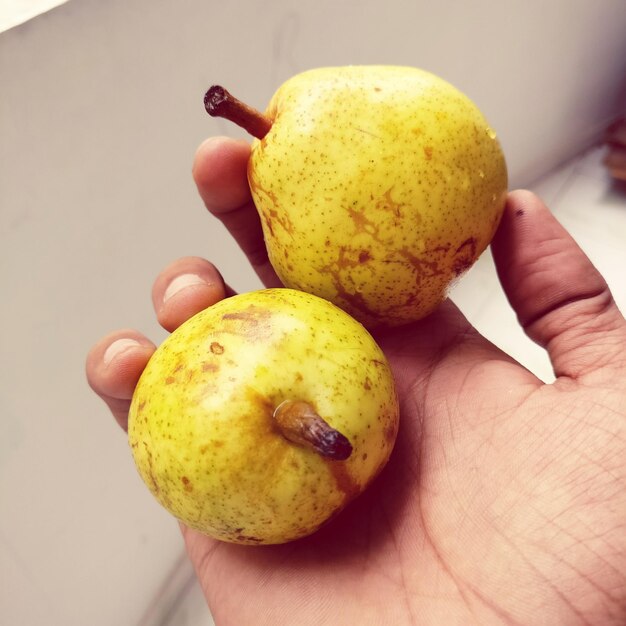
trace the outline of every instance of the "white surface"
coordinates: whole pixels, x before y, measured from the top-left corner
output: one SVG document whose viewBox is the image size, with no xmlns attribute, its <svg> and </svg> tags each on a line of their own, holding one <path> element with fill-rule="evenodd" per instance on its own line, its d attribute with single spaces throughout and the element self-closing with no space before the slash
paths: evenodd
<svg viewBox="0 0 626 626">
<path fill-rule="evenodd" d="M 25 22 L 66 2 L 68 0 L 1 0 L 0 5 L 0 32 L 7 30 Z"/>
<path fill-rule="evenodd" d="M 535 11 L 536 3 L 445 0 L 415 3 L 344 0 L 278 1 L 248 4 L 188 0 L 183 11 L 176 0 L 83 0 L 71 2 L 0 35 L 0 282 L 3 290 L 0 329 L 0 620 L 13 626 L 143 624 L 147 614 L 155 625 L 164 617 L 149 613 L 152 602 L 179 561 L 182 547 L 176 524 L 156 505 L 137 477 L 123 436 L 84 382 L 83 364 L 87 348 L 103 333 L 121 326 L 138 327 L 159 342 L 164 335 L 153 319 L 149 287 L 158 270 L 175 257 L 193 253 L 215 259 L 232 285 L 243 290 L 259 286 L 238 250 L 202 209 L 190 178 L 191 156 L 205 135 L 219 132 L 240 136 L 230 125 L 206 117 L 201 95 L 210 82 L 222 82 L 251 104 L 262 107 L 280 82 L 298 70 L 319 65 L 374 62 L 417 65 L 435 71 L 464 89 L 482 107 L 504 142 L 514 185 L 521 185 L 575 153 L 616 111 L 626 55 L 626 4 L 621 0 L 558 0 Z M 589 239 L 584 220 L 589 207 L 607 219 L 602 236 L 615 243 L 622 213 L 614 198 L 581 180 L 559 199 L 578 208 L 566 217 Z M 484 297 L 468 306 L 487 310 L 498 298 L 485 265 L 466 280 L 485 279 Z M 623 246 L 605 244 L 595 254 L 614 276 Z M 503 313 L 486 323 L 488 336 L 508 342 L 510 322 Z"/>
</svg>

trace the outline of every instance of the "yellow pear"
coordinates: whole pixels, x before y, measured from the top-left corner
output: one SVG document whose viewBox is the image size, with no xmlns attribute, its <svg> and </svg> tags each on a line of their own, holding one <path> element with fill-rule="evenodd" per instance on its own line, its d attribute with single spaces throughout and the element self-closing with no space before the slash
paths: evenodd
<svg viewBox="0 0 626 626">
<path fill-rule="evenodd" d="M 398 429 L 398 404 L 391 371 L 383 353 L 364 327 L 336 306 L 316 296 L 289 289 L 268 289 L 228 298 L 194 316 L 168 337 L 152 356 L 137 385 L 129 413 L 129 441 L 139 473 L 158 501 L 184 524 L 223 541 L 247 544 L 269 544 L 286 542 L 312 533 L 366 488 L 388 460 Z"/>
<path fill-rule="evenodd" d="M 507 186 L 507 169 L 497 136 L 474 103 L 456 88 L 433 74 L 415 68 L 388 66 L 351 66 L 314 69 L 294 76 L 277 89 L 264 115 L 243 104 L 218 85 L 211 88 L 204 97 L 207 112 L 233 120 L 255 135 L 248 174 L 253 199 L 260 215 L 270 260 L 284 285 L 322 296 L 343 308 L 367 326 L 403 324 L 426 316 L 445 298 L 451 284 L 469 268 L 491 241 L 503 211 Z"/>
</svg>

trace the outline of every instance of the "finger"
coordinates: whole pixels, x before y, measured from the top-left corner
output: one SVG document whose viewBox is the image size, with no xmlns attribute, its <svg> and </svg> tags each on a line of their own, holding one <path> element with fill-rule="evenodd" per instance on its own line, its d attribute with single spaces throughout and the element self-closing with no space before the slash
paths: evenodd
<svg viewBox="0 0 626 626">
<path fill-rule="evenodd" d="M 86 362 L 86 373 L 88 382 L 92 389 L 103 399 L 122 428 L 127 430 L 128 411 L 135 387 L 148 361 L 156 349 L 155 345 L 140 333 L 134 330 L 125 329 L 114 332 L 108 335 L 95 344 L 88 354 Z"/>
<path fill-rule="evenodd" d="M 201 197 L 208 210 L 221 220 L 246 255 L 254 269 L 266 286 L 280 286 L 280 282 L 270 264 L 263 236 L 260 218 L 252 200 L 247 179 L 247 168 L 250 151 L 248 142 L 221 137 L 213 137 L 202 143 L 195 155 L 193 170 L 194 179 Z"/>
<path fill-rule="evenodd" d="M 537 197 L 527 190 L 510 193 L 502 221 L 492 245 L 493 253 L 500 279 L 509 300 L 527 334 L 534 340 L 548 350 L 556 376 L 580 377 L 618 359 L 625 339 L 624 320 L 614 302 L 606 282 L 572 238 Z"/>
<path fill-rule="evenodd" d="M 199 257 L 184 257 L 174 262 L 159 274 L 152 289 L 152 298 L 154 307 L 159 323 L 167 330 L 171 332 L 198 312 L 235 293 L 225 284 L 222 277 L 213 264 Z"/>
</svg>

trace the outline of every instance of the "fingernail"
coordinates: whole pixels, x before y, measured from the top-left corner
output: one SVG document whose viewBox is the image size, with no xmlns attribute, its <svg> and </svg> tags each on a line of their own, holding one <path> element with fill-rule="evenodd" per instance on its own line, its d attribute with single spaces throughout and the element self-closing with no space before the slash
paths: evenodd
<svg viewBox="0 0 626 626">
<path fill-rule="evenodd" d="M 122 338 L 113 342 L 106 350 L 103 356 L 103 361 L 105 365 L 109 365 L 114 358 L 128 349 L 141 345 L 138 341 L 130 338 Z"/>
<path fill-rule="evenodd" d="M 198 275 L 192 274 L 183 274 L 174 278 L 165 291 L 163 298 L 163 302 L 165 302 L 184 289 L 191 286 L 198 285 L 207 285 L 207 281 Z"/>
</svg>

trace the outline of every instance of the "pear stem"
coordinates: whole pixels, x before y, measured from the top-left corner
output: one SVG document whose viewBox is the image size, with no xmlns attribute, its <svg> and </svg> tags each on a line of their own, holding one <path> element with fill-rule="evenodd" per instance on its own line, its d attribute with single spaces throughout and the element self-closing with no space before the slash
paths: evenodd
<svg viewBox="0 0 626 626">
<path fill-rule="evenodd" d="M 242 102 L 233 96 L 225 89 L 218 85 L 214 85 L 209 88 L 204 97 L 204 103 L 207 113 L 213 117 L 222 117 L 236 124 L 258 139 L 263 139 L 271 128 L 272 122 L 267 116 L 255 109 Z"/>
<path fill-rule="evenodd" d="M 285 400 L 275 410 L 273 416 L 275 422 L 282 435 L 290 441 L 313 450 L 323 456 L 332 460 L 345 460 L 352 454 L 352 446 L 347 438 L 338 431 L 334 429 L 322 418 L 317 414 L 311 405 L 303 401 Z"/>
</svg>

